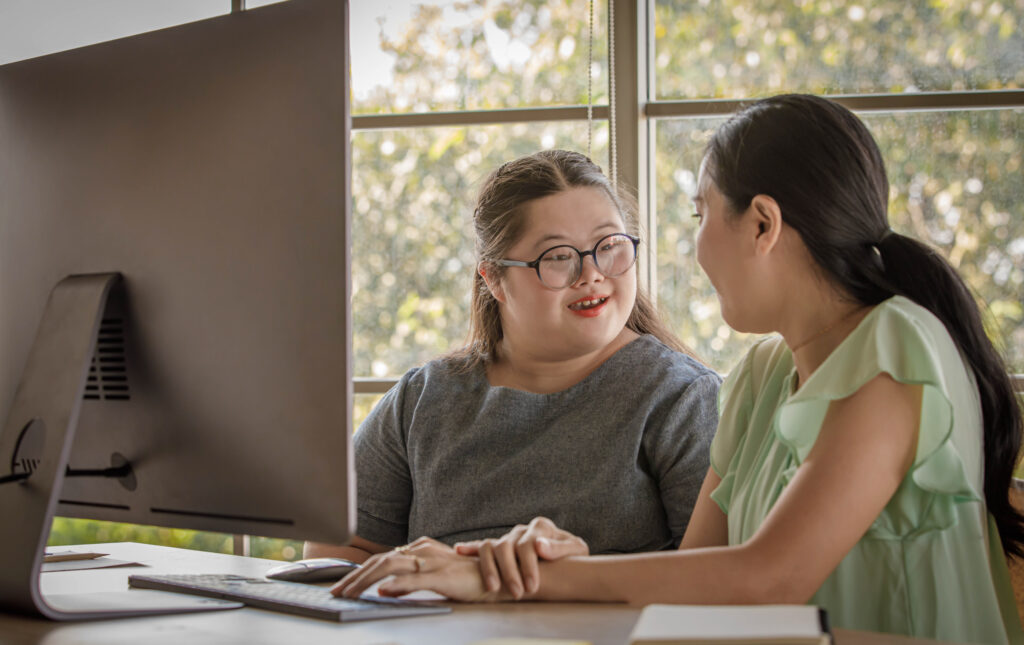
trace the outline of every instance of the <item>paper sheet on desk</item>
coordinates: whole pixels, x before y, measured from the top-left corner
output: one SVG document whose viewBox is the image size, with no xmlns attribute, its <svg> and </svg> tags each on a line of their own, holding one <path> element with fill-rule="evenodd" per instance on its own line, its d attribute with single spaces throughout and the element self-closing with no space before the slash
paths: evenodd
<svg viewBox="0 0 1024 645">
<path fill-rule="evenodd" d="M 83 552 L 68 550 L 63 551 L 48 551 L 44 553 L 44 562 L 54 562 L 72 560 L 88 560 L 109 555 L 108 553 L 92 552 Z"/>
<path fill-rule="evenodd" d="M 42 573 L 116 567 L 133 566 L 144 566 L 141 563 L 105 557 L 98 557 L 93 559 L 79 560 L 64 560 L 53 562 L 43 562 L 41 570 Z"/>
</svg>

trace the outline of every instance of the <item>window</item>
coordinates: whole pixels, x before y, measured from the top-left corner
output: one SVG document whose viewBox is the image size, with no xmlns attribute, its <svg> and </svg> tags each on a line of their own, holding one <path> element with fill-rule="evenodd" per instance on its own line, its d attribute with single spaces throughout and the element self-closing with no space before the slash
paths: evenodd
<svg viewBox="0 0 1024 645">
<path fill-rule="evenodd" d="M 587 152 L 609 172 L 614 141 L 617 180 L 637 189 L 649 239 L 641 248 L 641 273 L 676 332 L 718 371 L 727 373 L 754 339 L 734 332 L 721 320 L 715 294 L 695 263 L 690 198 L 705 141 L 712 130 L 744 100 L 785 91 L 830 94 L 861 114 L 882 148 L 890 176 L 892 226 L 938 247 L 989 307 L 992 336 L 1004 344 L 1012 371 L 1024 372 L 1024 184 L 1020 181 L 1024 151 L 1024 11 L 1020 4 L 974 0 L 907 3 L 894 0 L 762 2 L 731 0 L 594 0 L 591 48 L 589 0 L 356 0 L 352 2 L 354 311 L 357 424 L 401 373 L 463 343 L 474 260 L 470 214 L 482 177 L 505 160 L 542 148 L 561 146 Z M 66 6 L 57 24 L 72 24 L 75 32 L 31 55 L 204 16 L 178 2 L 145 4 L 154 19 L 130 26 L 98 16 L 96 23 L 119 24 L 120 31 L 89 35 Z M 254 541 L 254 554 L 297 558 L 295 542 Z M 0 25 L 30 25 L 27 9 L 0 9 Z M 0 62 L 17 59 L 9 44 L 17 31 L 0 29 Z M 205 548 L 229 548 L 223 537 L 195 538 Z M 126 539 L 114 531 L 101 539 Z M 156 537 L 174 543 L 174 532 Z M 183 13 L 168 19 L 171 5 Z"/>
<path fill-rule="evenodd" d="M 986 90 L 1019 87 L 1024 83 L 1024 51 L 1018 27 L 1022 10 L 1013 3 L 963 1 L 935 2 L 800 0 L 793 2 L 745 2 L 740 0 L 656 1 L 654 27 L 654 63 L 658 100 L 743 98 L 787 91 L 801 91 L 825 94 L 856 94 Z"/>
<path fill-rule="evenodd" d="M 489 1 L 416 0 L 401 2 L 351 2 L 353 114 L 416 113 L 580 105 L 588 89 L 588 0 L 514 2 L 510 0 Z M 607 104 L 607 16 L 605 2 L 597 1 L 594 6 L 593 85 L 595 100 Z"/>
<path fill-rule="evenodd" d="M 890 220 L 894 229 L 935 245 L 958 270 L 989 309 L 989 330 L 1004 347 L 1012 371 L 1024 371 L 1024 312 L 1021 301 L 1024 273 L 1024 187 L 1019 180 L 1024 152 L 1024 38 L 1016 27 L 1023 17 L 1019 6 L 979 2 L 911 3 L 879 1 L 856 3 L 810 0 L 787 3 L 753 3 L 734 0 L 686 2 L 659 0 L 653 5 L 651 54 L 652 100 L 647 106 L 654 142 L 653 201 L 656 205 L 657 257 L 655 261 L 659 301 L 685 339 L 719 371 L 728 371 L 754 339 L 734 332 L 721 319 L 713 290 L 695 266 L 690 200 L 705 140 L 739 100 L 784 92 L 807 92 L 836 96 L 861 115 L 878 142 L 887 165 L 891 187 Z"/>
</svg>

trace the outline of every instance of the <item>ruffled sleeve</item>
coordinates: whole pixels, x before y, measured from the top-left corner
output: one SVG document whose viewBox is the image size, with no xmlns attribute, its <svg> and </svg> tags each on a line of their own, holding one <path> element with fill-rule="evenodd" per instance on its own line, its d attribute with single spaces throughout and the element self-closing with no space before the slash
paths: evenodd
<svg viewBox="0 0 1024 645">
<path fill-rule="evenodd" d="M 881 538 L 894 539 L 949 527 L 956 523 L 955 505 L 981 499 L 971 482 L 960 454 L 952 438 L 955 424 L 952 387 L 970 390 L 975 394 L 967 399 L 976 403 L 976 387 L 944 326 L 927 310 L 902 297 L 894 297 L 876 307 L 812 375 L 800 389 L 780 406 L 773 426 L 778 438 L 793 454 L 797 467 L 806 457 L 816 440 L 830 402 L 850 396 L 879 374 L 886 373 L 898 382 L 922 386 L 923 392 L 918 442 L 915 458 L 907 477 L 869 533 Z M 980 427 L 973 434 L 980 440 Z"/>
<path fill-rule="evenodd" d="M 740 452 L 752 425 L 752 416 L 760 388 L 766 378 L 764 372 L 776 364 L 784 344 L 778 336 L 763 339 L 753 346 L 738 365 L 728 374 L 719 391 L 720 402 L 719 406 L 720 414 L 718 428 L 711 444 L 710 459 L 712 469 L 722 480 L 709 496 L 728 515 L 735 485 L 737 466 L 735 456 Z"/>
<path fill-rule="evenodd" d="M 729 467 L 739 441 L 743 434 L 741 429 L 746 427 L 746 421 L 749 417 L 750 381 L 749 377 L 750 357 L 749 352 L 742 362 L 729 373 L 721 385 L 719 393 L 719 404 L 720 416 L 717 430 L 712 440 L 710 450 L 710 463 L 713 470 L 722 480 L 710 494 L 710 498 L 727 514 L 729 509 L 735 478 L 735 470 Z"/>
</svg>

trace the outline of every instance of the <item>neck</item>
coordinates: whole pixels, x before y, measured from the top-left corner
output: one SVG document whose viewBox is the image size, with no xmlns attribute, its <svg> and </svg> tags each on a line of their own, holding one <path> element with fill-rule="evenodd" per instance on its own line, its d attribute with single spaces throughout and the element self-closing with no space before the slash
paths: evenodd
<svg viewBox="0 0 1024 645">
<path fill-rule="evenodd" d="M 792 352 L 798 376 L 797 387 L 801 386 L 856 327 L 871 308 L 854 301 L 845 300 L 833 295 L 820 300 L 804 299 L 804 303 L 810 303 L 804 311 L 797 311 L 787 319 L 784 329 L 779 329 Z"/>
<path fill-rule="evenodd" d="M 501 386 L 541 394 L 547 394 L 565 390 L 579 383 L 620 349 L 639 336 L 634 332 L 625 327 L 613 341 L 597 350 L 576 356 L 554 359 L 547 358 L 532 348 L 535 343 L 519 343 L 507 337 L 503 338 L 498 349 L 498 356 L 487 368 L 487 377 L 491 386 Z"/>
</svg>

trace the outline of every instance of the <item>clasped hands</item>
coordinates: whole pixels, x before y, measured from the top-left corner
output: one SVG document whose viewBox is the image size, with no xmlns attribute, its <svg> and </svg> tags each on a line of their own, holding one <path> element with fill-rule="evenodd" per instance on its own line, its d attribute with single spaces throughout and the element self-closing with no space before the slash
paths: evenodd
<svg viewBox="0 0 1024 645">
<path fill-rule="evenodd" d="M 527 525 L 518 525 L 501 538 L 458 543 L 453 548 L 431 538 L 423 537 L 391 551 L 372 555 L 359 570 L 347 576 L 331 588 L 331 594 L 355 599 L 370 586 L 388 576 L 395 576 L 379 586 L 379 594 L 386 596 L 399 596 L 418 590 L 430 590 L 461 602 L 490 602 L 519 600 L 538 591 L 540 584 L 540 560 L 556 560 L 567 556 L 588 555 L 590 550 L 584 540 L 558 527 L 549 519 L 538 516 Z"/>
</svg>

